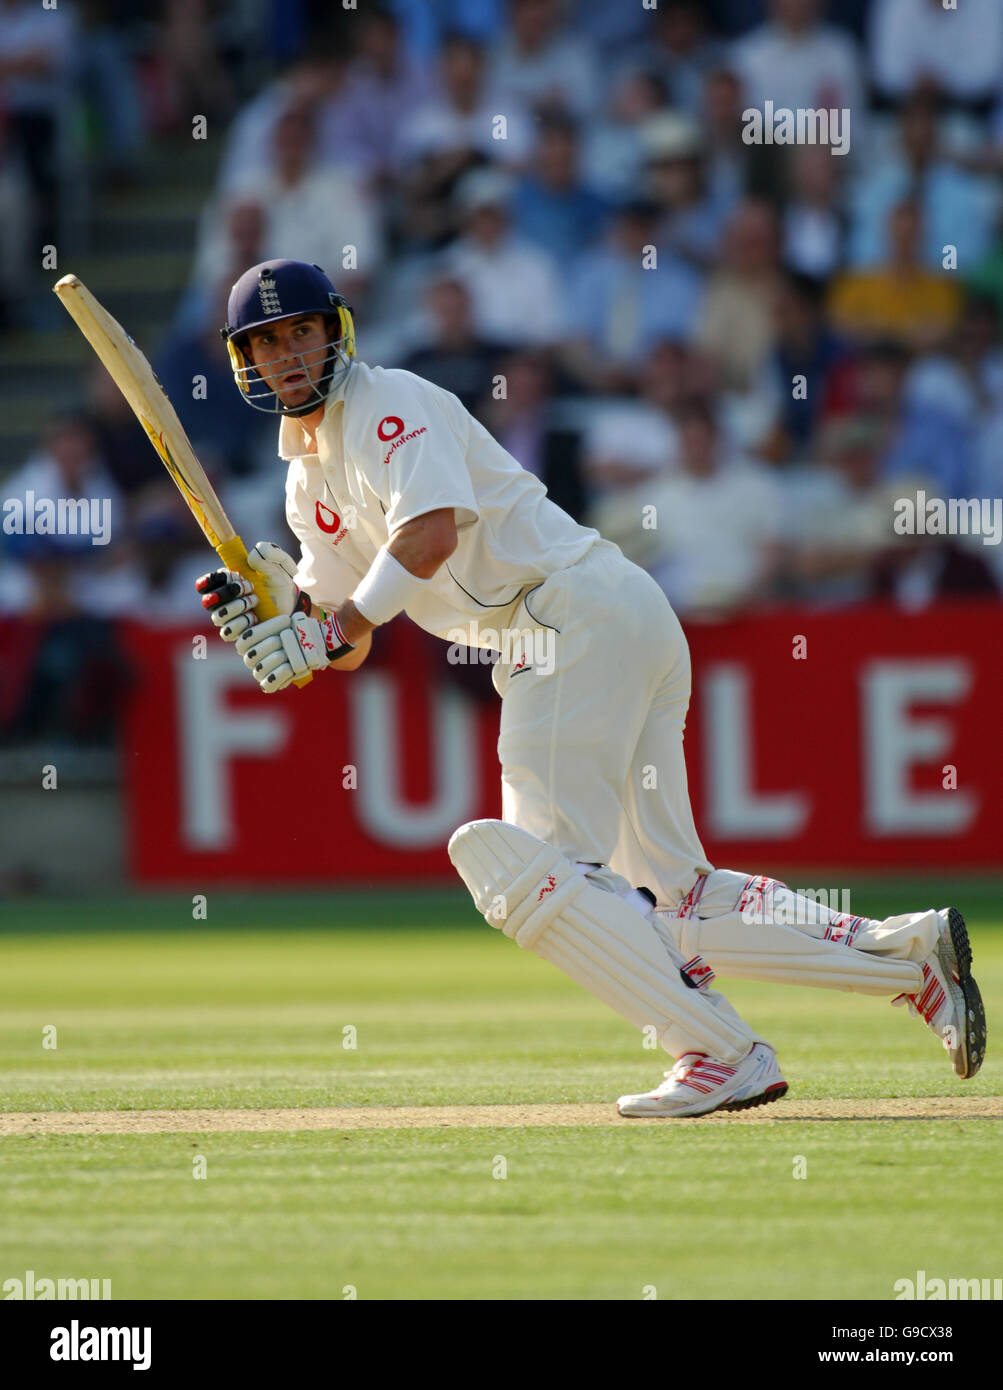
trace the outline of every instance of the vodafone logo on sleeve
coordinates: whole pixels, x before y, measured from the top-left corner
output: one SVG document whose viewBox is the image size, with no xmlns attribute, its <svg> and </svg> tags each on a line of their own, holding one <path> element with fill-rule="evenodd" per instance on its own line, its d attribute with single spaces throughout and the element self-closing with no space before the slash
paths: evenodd
<svg viewBox="0 0 1003 1390">
<path fill-rule="evenodd" d="M 392 416 L 387 416 L 380 421 L 377 427 L 377 433 L 380 440 L 388 443 L 404 431 L 404 422 L 400 417 Z"/>
<path fill-rule="evenodd" d="M 377 427 L 378 438 L 383 442 L 393 441 L 383 460 L 384 465 L 387 465 L 394 451 L 404 443 L 426 432 L 428 426 L 422 426 L 404 434 L 405 426 L 403 420 L 399 417 L 393 415 L 382 418 Z"/>
</svg>

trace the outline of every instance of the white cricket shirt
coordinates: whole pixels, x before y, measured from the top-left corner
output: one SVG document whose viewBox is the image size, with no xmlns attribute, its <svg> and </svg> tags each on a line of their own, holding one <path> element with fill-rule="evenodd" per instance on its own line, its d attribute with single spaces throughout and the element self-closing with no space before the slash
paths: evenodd
<svg viewBox="0 0 1003 1390">
<path fill-rule="evenodd" d="M 317 430 L 317 454 L 305 455 L 303 429 L 293 417 L 282 418 L 278 454 L 289 461 L 286 491 L 286 519 L 302 545 L 296 581 L 315 601 L 330 610 L 350 596 L 389 537 L 406 522 L 435 509 L 453 508 L 458 536 L 458 547 L 405 612 L 424 630 L 450 641 L 459 627 L 471 633 L 471 644 L 488 646 L 524 590 L 580 559 L 600 537 L 598 531 L 580 526 L 548 498 L 544 485 L 504 450 L 452 394 L 405 370 L 372 367 L 356 360 L 342 383 L 329 394 L 322 422 Z M 488 630 L 488 640 L 478 641 L 480 626 Z"/>
</svg>

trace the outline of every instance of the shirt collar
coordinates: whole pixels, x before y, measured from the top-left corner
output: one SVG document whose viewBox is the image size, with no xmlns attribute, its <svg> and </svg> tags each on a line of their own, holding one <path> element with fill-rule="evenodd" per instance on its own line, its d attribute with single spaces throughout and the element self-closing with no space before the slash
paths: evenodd
<svg viewBox="0 0 1003 1390">
<path fill-rule="evenodd" d="M 290 416 L 281 416 L 278 446 L 278 454 L 280 458 L 287 461 L 296 458 L 314 456 L 305 452 L 304 430 L 297 417 Z M 352 366 L 339 383 L 329 388 L 325 401 L 324 414 L 318 428 L 317 433 L 326 426 L 332 408 L 343 401 L 345 386 L 357 364 L 353 362 Z"/>
</svg>

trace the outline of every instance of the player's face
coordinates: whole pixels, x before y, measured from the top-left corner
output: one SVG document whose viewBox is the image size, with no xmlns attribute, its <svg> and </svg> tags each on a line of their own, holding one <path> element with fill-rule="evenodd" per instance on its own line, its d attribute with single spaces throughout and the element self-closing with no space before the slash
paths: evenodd
<svg viewBox="0 0 1003 1390">
<path fill-rule="evenodd" d="M 285 407 L 300 406 L 309 399 L 313 386 L 323 374 L 331 335 L 321 314 L 311 314 L 278 321 L 264 328 L 251 330 L 248 335 L 250 355 L 259 375 L 278 396 Z"/>
</svg>

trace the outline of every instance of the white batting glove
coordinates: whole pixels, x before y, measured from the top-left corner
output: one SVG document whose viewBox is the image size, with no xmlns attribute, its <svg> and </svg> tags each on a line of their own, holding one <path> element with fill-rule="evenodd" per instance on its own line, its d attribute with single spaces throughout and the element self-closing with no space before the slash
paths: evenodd
<svg viewBox="0 0 1003 1390">
<path fill-rule="evenodd" d="M 333 614 L 321 620 L 299 612 L 265 621 L 242 633 L 236 638 L 236 649 L 264 692 L 273 694 L 309 672 L 323 670 L 335 659 L 354 649 L 345 639 Z"/>
<path fill-rule="evenodd" d="M 248 567 L 261 577 L 261 582 L 271 598 L 280 614 L 290 614 L 296 610 L 300 595 L 295 579 L 297 565 L 291 556 L 274 542 L 258 542 L 248 551 Z"/>
<path fill-rule="evenodd" d="M 202 576 L 196 582 L 196 588 L 202 597 L 202 602 L 224 641 L 232 642 L 258 623 L 253 610 L 258 606 L 258 597 L 251 582 L 234 570 L 218 570 Z M 269 542 L 258 542 L 248 553 L 248 567 L 261 577 L 258 581 L 273 600 L 280 613 L 291 614 L 300 602 L 300 593 L 294 581 L 296 562 L 276 544 Z"/>
</svg>

